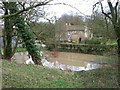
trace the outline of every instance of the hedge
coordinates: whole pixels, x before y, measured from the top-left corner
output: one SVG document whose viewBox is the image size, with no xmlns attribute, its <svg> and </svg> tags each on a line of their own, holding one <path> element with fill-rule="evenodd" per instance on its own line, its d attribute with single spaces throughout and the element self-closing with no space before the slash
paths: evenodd
<svg viewBox="0 0 120 90">
<path fill-rule="evenodd" d="M 106 45 L 102 44 L 104 45 L 98 44 L 88 44 L 84 45 L 74 44 L 59 44 L 61 45 L 57 45 L 57 49 L 60 51 L 62 51 L 67 52 L 65 51 L 70 52 L 75 52 L 89 54 L 95 54 L 99 55 L 110 54 L 116 54 L 117 52 L 117 45 Z M 51 50 L 55 49 L 55 45 L 53 44 L 49 44 L 48 46 L 47 44 L 47 49 L 50 50 Z"/>
</svg>

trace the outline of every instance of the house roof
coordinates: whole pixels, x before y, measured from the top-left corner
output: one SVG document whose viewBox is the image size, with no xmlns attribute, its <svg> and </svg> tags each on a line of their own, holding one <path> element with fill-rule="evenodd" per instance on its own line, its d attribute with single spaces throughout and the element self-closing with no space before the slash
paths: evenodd
<svg viewBox="0 0 120 90">
<path fill-rule="evenodd" d="M 81 25 L 82 26 L 78 25 L 66 25 L 66 30 L 69 31 L 84 31 L 85 29 L 85 27 Z"/>
</svg>

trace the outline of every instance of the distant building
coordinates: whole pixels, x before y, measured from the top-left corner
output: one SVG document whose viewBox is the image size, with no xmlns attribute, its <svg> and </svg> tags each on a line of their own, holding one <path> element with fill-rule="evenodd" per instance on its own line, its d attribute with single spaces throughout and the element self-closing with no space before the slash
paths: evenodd
<svg viewBox="0 0 120 90">
<path fill-rule="evenodd" d="M 63 37 L 61 37 L 62 39 L 60 40 L 64 40 L 66 42 L 72 42 L 79 43 L 84 40 L 87 39 L 91 39 L 93 35 L 90 31 L 87 26 L 81 25 L 73 25 L 69 23 L 66 23 L 65 28 L 65 32 Z"/>
</svg>

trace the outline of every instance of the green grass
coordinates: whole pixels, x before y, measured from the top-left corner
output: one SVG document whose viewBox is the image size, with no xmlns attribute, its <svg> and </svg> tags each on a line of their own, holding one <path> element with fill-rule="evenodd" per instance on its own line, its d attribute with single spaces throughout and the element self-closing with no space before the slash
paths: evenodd
<svg viewBox="0 0 120 90">
<path fill-rule="evenodd" d="M 114 67 L 107 67 L 94 70 L 88 71 L 87 72 L 85 71 L 77 72 L 63 71 L 55 69 L 51 69 L 47 68 L 41 66 L 33 65 L 17 64 L 14 62 L 3 61 L 2 64 L 2 71 L 3 69 L 2 75 L 3 79 L 2 80 L 3 86 L 1 87 L 6 88 L 12 88 L 10 87 L 19 88 L 111 88 L 118 87 L 116 75 L 117 75 L 117 69 Z"/>
<path fill-rule="evenodd" d="M 26 50 L 26 48 L 18 48 L 17 47 L 16 52 L 25 52 Z"/>
</svg>

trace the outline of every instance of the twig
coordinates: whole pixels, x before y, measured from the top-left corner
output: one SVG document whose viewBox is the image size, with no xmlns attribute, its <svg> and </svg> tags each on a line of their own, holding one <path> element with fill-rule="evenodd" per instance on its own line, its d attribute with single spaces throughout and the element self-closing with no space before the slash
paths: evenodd
<svg viewBox="0 0 120 90">
<path fill-rule="evenodd" d="M 12 17 L 22 13 L 31 9 L 36 8 L 36 7 L 45 5 L 54 0 L 50 0 L 46 2 L 41 2 L 33 6 L 29 7 L 28 7 L 25 9 L 23 9 L 15 13 L 8 15 L 6 15 L 0 16 L 0 20 L 1 19 L 9 17 Z"/>
</svg>

